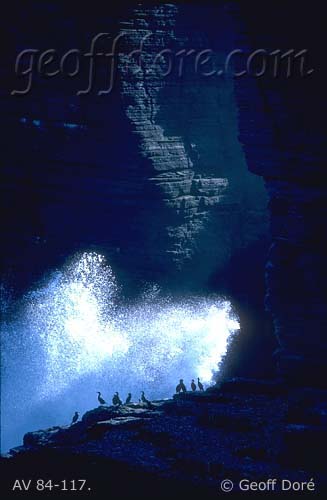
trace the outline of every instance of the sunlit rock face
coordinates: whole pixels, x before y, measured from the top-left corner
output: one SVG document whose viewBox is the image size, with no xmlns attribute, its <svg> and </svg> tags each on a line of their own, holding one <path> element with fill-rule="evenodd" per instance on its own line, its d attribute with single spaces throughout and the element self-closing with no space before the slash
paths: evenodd
<svg viewBox="0 0 327 500">
<path fill-rule="evenodd" d="M 74 256 L 61 270 L 54 273 L 38 288 L 26 295 L 23 303 L 15 316 L 9 314 L 3 325 L 2 338 L 3 361 L 2 366 L 2 393 L 3 411 L 2 418 L 3 446 L 18 444 L 23 432 L 33 428 L 65 423 L 77 409 L 84 412 L 98 404 L 97 391 L 101 392 L 107 403 L 111 404 L 113 394 L 118 390 L 124 402 L 128 392 L 132 392 L 132 401 L 138 402 L 143 389 L 150 400 L 171 397 L 180 378 L 184 379 L 186 386 L 190 391 L 191 380 L 200 377 L 206 388 L 214 383 L 214 376 L 219 370 L 219 363 L 226 352 L 229 336 L 239 330 L 239 322 L 229 302 L 217 297 L 192 297 L 179 301 L 160 295 L 160 288 L 150 284 L 140 291 L 139 300 L 129 304 L 124 300 L 123 290 L 103 256 L 94 252 L 85 253 Z M 13 401 L 12 394 L 20 395 Z"/>
<path fill-rule="evenodd" d="M 224 49 L 233 43 L 234 22 L 226 9 L 211 9 L 169 5 L 147 7 L 141 5 L 136 8 L 128 21 L 121 23 L 121 51 L 119 61 L 121 92 L 124 110 L 132 128 L 142 162 L 149 173 L 146 180 L 145 189 L 150 200 L 157 200 L 155 213 L 150 207 L 141 213 L 147 224 L 141 248 L 136 249 L 136 259 L 140 253 L 147 255 L 147 266 L 151 273 L 172 277 L 193 287 L 205 286 L 212 275 L 226 266 L 234 253 L 266 235 L 266 196 L 261 180 L 249 174 L 238 138 L 236 102 L 233 97 L 233 81 L 229 78 L 208 78 L 196 68 L 195 59 L 203 50 L 216 49 L 217 40 L 211 38 L 216 29 L 219 33 L 219 47 L 214 56 L 216 65 L 223 60 Z M 197 55 L 182 62 L 178 54 L 191 50 Z M 142 47 L 141 58 L 131 59 L 129 54 L 137 52 Z M 215 15 L 215 27 L 207 24 L 210 13 Z M 169 57 L 161 56 L 165 51 L 169 52 Z M 158 226 L 158 218 L 164 222 Z"/>
</svg>

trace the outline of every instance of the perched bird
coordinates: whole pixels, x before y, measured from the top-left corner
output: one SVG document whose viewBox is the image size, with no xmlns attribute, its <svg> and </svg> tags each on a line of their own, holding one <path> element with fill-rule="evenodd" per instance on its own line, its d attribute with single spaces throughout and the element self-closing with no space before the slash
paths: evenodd
<svg viewBox="0 0 327 500">
<path fill-rule="evenodd" d="M 196 385 L 194 381 L 194 379 L 192 379 L 191 384 L 191 388 L 193 392 L 196 391 Z"/>
<path fill-rule="evenodd" d="M 204 389 L 203 385 L 200 381 L 199 376 L 198 378 L 198 386 L 200 391 L 203 391 Z"/>
<path fill-rule="evenodd" d="M 149 404 L 150 402 L 150 401 L 146 399 L 144 392 L 143 390 L 141 393 L 141 401 L 144 403 Z"/>
<path fill-rule="evenodd" d="M 154 409 L 155 407 L 145 396 L 144 391 L 142 391 L 141 394 L 141 402 L 146 405 L 147 408 L 150 409 Z"/>
<path fill-rule="evenodd" d="M 79 414 L 76 410 L 75 413 L 72 419 L 71 425 L 72 425 L 77 422 L 77 421 L 79 417 Z"/>
<path fill-rule="evenodd" d="M 184 385 L 183 379 L 180 379 L 179 383 L 176 387 L 176 393 L 184 392 L 188 391 L 186 389 L 185 383 Z"/>
<path fill-rule="evenodd" d="M 125 404 L 129 404 L 131 401 L 132 396 L 131 393 L 128 393 L 125 403 Z"/>
<path fill-rule="evenodd" d="M 120 393 L 116 392 L 113 397 L 112 400 L 112 402 L 114 406 L 118 406 L 122 405 L 122 401 L 120 399 L 119 394 Z"/>
<path fill-rule="evenodd" d="M 101 392 L 98 391 L 97 393 L 98 395 L 98 400 L 101 406 L 102 405 L 106 404 L 106 402 L 101 396 Z"/>
</svg>

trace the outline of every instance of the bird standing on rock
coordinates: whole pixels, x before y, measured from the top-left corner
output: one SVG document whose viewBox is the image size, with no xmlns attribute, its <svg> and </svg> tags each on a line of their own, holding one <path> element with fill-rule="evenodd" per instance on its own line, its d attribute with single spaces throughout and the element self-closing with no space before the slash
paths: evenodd
<svg viewBox="0 0 327 500">
<path fill-rule="evenodd" d="M 114 406 L 118 406 L 122 405 L 122 401 L 120 399 L 119 394 L 120 393 L 116 392 L 113 397 L 112 400 L 112 402 Z"/>
<path fill-rule="evenodd" d="M 180 379 L 179 383 L 176 387 L 176 393 L 185 392 L 187 391 L 186 387 L 183 381 L 183 379 Z"/>
<path fill-rule="evenodd" d="M 98 395 L 98 400 L 101 406 L 102 405 L 106 404 L 106 402 L 101 396 L 101 392 L 98 391 L 97 393 Z"/>
<path fill-rule="evenodd" d="M 191 384 L 191 388 L 193 392 L 196 391 L 196 385 L 194 381 L 194 379 L 192 379 Z"/>
<path fill-rule="evenodd" d="M 77 421 L 79 417 L 79 414 L 76 410 L 75 413 L 72 419 L 71 425 L 72 425 L 77 422 Z"/>
<path fill-rule="evenodd" d="M 197 380 L 198 380 L 198 386 L 200 391 L 204 391 L 204 387 L 202 383 L 200 381 L 199 376 Z"/>
<path fill-rule="evenodd" d="M 141 401 L 144 403 L 149 404 L 150 402 L 150 401 L 146 399 L 144 392 L 143 390 L 141 393 Z"/>
<path fill-rule="evenodd" d="M 125 403 L 125 404 L 129 404 L 131 401 L 132 396 L 131 393 L 128 393 Z"/>
<path fill-rule="evenodd" d="M 145 396 L 144 391 L 142 391 L 141 394 L 141 402 L 146 405 L 147 408 L 150 409 L 154 409 L 155 407 Z"/>
</svg>

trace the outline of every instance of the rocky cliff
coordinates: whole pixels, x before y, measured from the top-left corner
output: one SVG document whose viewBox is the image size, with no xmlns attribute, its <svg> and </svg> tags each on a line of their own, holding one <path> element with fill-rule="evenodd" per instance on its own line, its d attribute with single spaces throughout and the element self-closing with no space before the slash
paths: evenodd
<svg viewBox="0 0 327 500">
<path fill-rule="evenodd" d="M 269 71 L 264 77 L 245 82 L 237 81 L 236 90 L 239 107 L 240 139 L 244 145 L 249 169 L 264 178 L 269 198 L 271 243 L 266 266 L 266 305 L 273 318 L 275 332 L 280 347 L 275 354 L 280 374 L 303 383 L 325 384 L 327 347 L 325 334 L 327 317 L 324 297 L 326 293 L 325 239 L 326 185 L 324 179 L 324 160 L 326 156 L 326 141 L 321 129 L 327 107 L 324 92 L 325 71 L 320 38 L 323 29 L 317 11 L 313 9 L 298 8 L 296 23 L 292 23 L 294 11 L 291 6 L 269 8 L 272 23 L 279 26 L 278 32 L 263 29 L 264 21 L 267 17 L 267 11 L 258 5 L 256 11 L 256 23 L 246 8 L 241 11 L 243 21 L 247 23 L 249 36 L 247 40 L 251 47 L 264 47 L 268 52 L 279 47 L 285 52 L 292 47 L 304 49 L 306 56 L 303 76 L 295 59 L 291 61 L 291 70 L 288 76 L 284 65 L 276 78 Z"/>
<path fill-rule="evenodd" d="M 86 87 L 89 68 L 84 64 L 77 79 L 33 77 L 33 87 L 27 95 L 4 97 L 12 141 L 8 152 L 4 193 L 12 209 L 8 214 L 4 241 L 7 267 L 20 269 L 16 277 L 25 286 L 78 248 L 88 246 L 100 247 L 127 280 L 155 281 L 179 288 L 205 289 L 214 275 L 219 274 L 235 255 L 267 235 L 266 195 L 261 179 L 249 174 L 238 138 L 237 109 L 231 78 L 210 78 L 194 71 L 194 57 L 185 63 L 185 69 L 179 74 L 180 59 L 177 53 L 212 49 L 213 27 L 207 28 L 208 8 L 168 5 L 136 6 L 91 15 L 86 26 L 81 12 L 78 17 L 51 3 L 38 11 L 38 4 L 17 14 L 14 25 L 23 28 L 15 36 L 16 55 L 20 46 L 45 48 L 48 38 L 42 33 L 46 29 L 60 56 L 77 44 L 84 53 L 96 33 L 110 33 L 111 39 L 98 42 L 97 50 L 112 49 L 112 40 L 118 37 L 114 86 L 109 94 L 96 95 L 104 86 L 107 67 L 98 59 L 99 76 L 90 94 L 76 96 L 76 90 Z M 217 25 L 220 50 L 215 57 L 221 57 L 232 42 L 234 26 L 229 12 L 220 6 L 213 10 Z M 44 30 L 31 33 L 27 20 L 42 19 Z M 174 62 L 172 72 L 166 73 L 167 61 L 161 53 L 167 49 Z M 142 47 L 142 65 L 129 55 Z M 17 88 L 22 81 L 13 78 L 9 82 Z M 29 261 L 27 273 L 23 261 Z"/>
</svg>

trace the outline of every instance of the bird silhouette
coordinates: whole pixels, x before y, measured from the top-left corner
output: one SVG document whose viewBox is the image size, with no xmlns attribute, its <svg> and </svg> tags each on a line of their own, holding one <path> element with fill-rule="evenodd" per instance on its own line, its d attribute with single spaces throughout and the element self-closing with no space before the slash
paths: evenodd
<svg viewBox="0 0 327 500">
<path fill-rule="evenodd" d="M 114 406 L 118 406 L 122 405 L 122 401 L 120 399 L 119 394 L 120 393 L 116 392 L 113 397 L 112 400 L 112 402 Z"/>
<path fill-rule="evenodd" d="M 155 409 L 155 407 L 145 396 L 144 391 L 142 391 L 141 394 L 141 399 L 140 401 L 149 409 Z"/>
<path fill-rule="evenodd" d="M 148 398 L 145 397 L 144 391 L 142 391 L 141 394 L 141 400 L 143 403 L 150 404 L 150 401 L 146 399 Z"/>
<path fill-rule="evenodd" d="M 180 379 L 179 383 L 176 387 L 176 393 L 184 392 L 188 391 L 186 389 L 185 383 L 184 385 L 183 379 Z"/>
<path fill-rule="evenodd" d="M 131 401 L 132 396 L 131 393 L 128 393 L 125 403 L 125 404 L 129 404 Z"/>
<path fill-rule="evenodd" d="M 198 386 L 200 391 L 204 391 L 204 387 L 202 383 L 200 381 L 199 376 L 197 380 L 198 380 Z"/>
<path fill-rule="evenodd" d="M 72 419 L 71 425 L 72 425 L 77 422 L 77 421 L 79 417 L 79 414 L 76 410 L 75 413 Z"/>
<path fill-rule="evenodd" d="M 194 381 L 194 379 L 192 379 L 191 384 L 191 388 L 193 392 L 196 391 L 196 385 Z"/>
<path fill-rule="evenodd" d="M 101 392 L 98 391 L 97 393 L 98 395 L 98 400 L 101 406 L 102 405 L 106 404 L 106 402 L 101 396 Z"/>
</svg>

